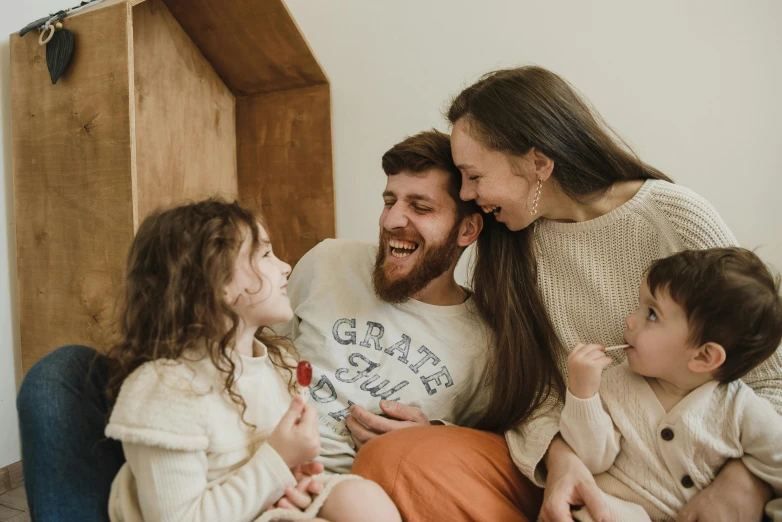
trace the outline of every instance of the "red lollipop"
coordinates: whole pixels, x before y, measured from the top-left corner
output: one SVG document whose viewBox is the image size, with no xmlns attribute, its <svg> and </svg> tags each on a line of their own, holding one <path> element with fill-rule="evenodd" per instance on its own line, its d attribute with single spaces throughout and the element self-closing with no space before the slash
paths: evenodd
<svg viewBox="0 0 782 522">
<path fill-rule="evenodd" d="M 302 361 L 298 363 L 296 373 L 297 381 L 300 386 L 305 388 L 308 387 L 312 379 L 312 368 L 311 364 L 307 361 Z"/>
</svg>

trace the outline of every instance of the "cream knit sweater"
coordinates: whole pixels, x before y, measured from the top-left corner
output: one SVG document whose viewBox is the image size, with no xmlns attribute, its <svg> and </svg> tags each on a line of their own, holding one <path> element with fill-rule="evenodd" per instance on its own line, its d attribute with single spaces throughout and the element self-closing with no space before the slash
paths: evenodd
<svg viewBox="0 0 782 522">
<path fill-rule="evenodd" d="M 266 512 L 266 508 L 281 498 L 286 488 L 296 484 L 295 478 L 281 457 L 266 441 L 292 401 L 286 380 L 269 359 L 265 346 L 256 341 L 260 357 L 231 356 L 236 364 L 235 389 L 245 400 L 247 407 L 244 418 L 257 428 L 252 429 L 242 421 L 239 409 L 224 392 L 224 376 L 216 370 L 208 357 L 148 362 L 132 373 L 123 384 L 106 430 L 106 436 L 122 441 L 127 461 L 113 481 L 109 501 L 109 514 L 112 522 L 239 521 L 296 520 L 313 518 L 336 483 L 355 477 L 349 475 L 322 477 L 325 488 L 306 512 L 278 509 Z"/>
<path fill-rule="evenodd" d="M 713 482 L 723 465 L 730 459 L 742 459 L 749 471 L 771 485 L 777 497 L 782 494 L 782 419 L 767 402 L 759 397 L 741 380 L 724 385 L 712 380 L 692 391 L 669 411 L 665 411 L 647 381 L 624 362 L 607 370 L 603 374 L 599 393 L 588 399 L 579 399 L 568 392 L 560 423 L 562 436 L 593 474 L 607 473 L 626 488 L 605 488 L 615 497 L 642 505 L 655 522 L 673 520 L 687 501 Z M 640 521 L 644 517 L 623 512 L 624 503 L 616 503 L 608 496 L 607 502 L 616 521 Z"/>
<path fill-rule="evenodd" d="M 707 201 L 686 188 L 660 180 L 647 180 L 631 200 L 601 217 L 581 223 L 561 223 L 541 219 L 536 225 L 534 243 L 538 265 L 538 282 L 542 297 L 557 333 L 568 351 L 578 342 L 614 345 L 623 343 L 624 318 L 637 307 L 639 286 L 645 272 L 653 261 L 685 249 L 699 249 L 737 245 L 736 240 L 716 211 Z M 532 418 L 516 429 L 506 432 L 506 437 L 513 460 L 522 472 L 541 488 L 546 484 L 539 465 L 553 438 L 559 431 L 561 401 L 552 401 Z M 782 351 L 778 350 L 773 357 L 746 376 L 744 380 L 758 395 L 768 400 L 777 411 L 782 413 Z M 559 360 L 562 371 L 566 373 L 566 355 Z"/>
</svg>

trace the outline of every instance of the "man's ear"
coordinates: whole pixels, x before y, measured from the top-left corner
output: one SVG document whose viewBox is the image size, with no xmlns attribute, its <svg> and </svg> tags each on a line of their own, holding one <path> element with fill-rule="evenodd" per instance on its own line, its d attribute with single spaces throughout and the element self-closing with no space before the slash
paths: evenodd
<svg viewBox="0 0 782 522">
<path fill-rule="evenodd" d="M 538 179 L 544 182 L 551 176 L 554 166 L 554 160 L 535 147 L 533 147 L 529 153 L 533 162 L 535 174 Z"/>
<path fill-rule="evenodd" d="M 695 373 L 703 373 L 712 372 L 718 369 L 726 360 L 726 353 L 724 349 L 720 344 L 713 342 L 707 342 L 696 349 L 694 356 L 688 363 L 688 368 Z"/>
<path fill-rule="evenodd" d="M 462 220 L 459 226 L 459 234 L 457 240 L 458 246 L 463 248 L 468 246 L 475 242 L 483 229 L 483 216 L 478 212 L 466 215 Z"/>
</svg>

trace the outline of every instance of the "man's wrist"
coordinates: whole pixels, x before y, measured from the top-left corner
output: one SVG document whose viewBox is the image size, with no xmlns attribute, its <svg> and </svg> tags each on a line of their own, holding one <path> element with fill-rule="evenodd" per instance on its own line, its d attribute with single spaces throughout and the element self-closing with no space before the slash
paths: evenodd
<svg viewBox="0 0 782 522">
<path fill-rule="evenodd" d="M 757 498 L 758 501 L 765 503 L 771 500 L 773 493 L 770 485 L 750 472 L 741 460 L 735 459 L 730 461 L 722 468 L 715 481 L 724 482 L 732 487 L 738 487 L 743 489 L 747 495 L 751 495 Z"/>
</svg>

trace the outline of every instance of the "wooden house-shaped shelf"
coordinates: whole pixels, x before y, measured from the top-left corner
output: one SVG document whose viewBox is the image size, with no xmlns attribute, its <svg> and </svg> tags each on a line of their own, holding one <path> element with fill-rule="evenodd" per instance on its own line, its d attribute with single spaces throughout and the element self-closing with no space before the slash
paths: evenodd
<svg viewBox="0 0 782 522">
<path fill-rule="evenodd" d="M 75 36 L 75 53 L 67 72 L 52 86 L 46 67 L 45 47 L 39 46 L 36 32 L 11 38 L 13 172 L 22 364 L 25 372 L 40 358 L 62 344 L 81 343 L 100 348 L 106 324 L 110 322 L 124 275 L 126 255 L 135 231 L 143 217 L 158 207 L 214 195 L 237 199 L 265 215 L 277 254 L 293 264 L 312 246 L 335 233 L 329 82 L 281 0 L 105 0 L 63 21 Z"/>
</svg>

